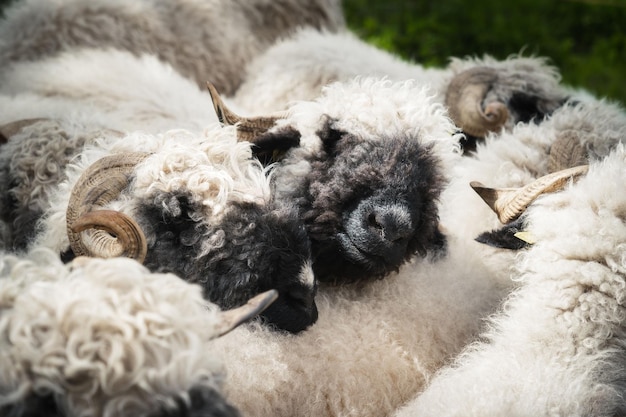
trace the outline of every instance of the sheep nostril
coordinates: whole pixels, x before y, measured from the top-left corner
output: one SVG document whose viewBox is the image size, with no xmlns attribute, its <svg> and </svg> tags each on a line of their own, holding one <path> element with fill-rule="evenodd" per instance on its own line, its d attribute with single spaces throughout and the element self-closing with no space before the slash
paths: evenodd
<svg viewBox="0 0 626 417">
<path fill-rule="evenodd" d="M 368 214 L 366 219 L 367 225 L 372 234 L 378 235 L 382 240 L 393 243 L 399 242 L 409 237 L 412 231 L 410 218 L 404 210 L 399 210 L 396 206 L 386 207 L 378 208 Z"/>
<path fill-rule="evenodd" d="M 380 222 L 378 220 L 376 214 L 372 212 L 373 213 L 370 213 L 367 219 L 368 226 L 376 231 L 382 235 L 380 236 L 384 238 L 383 233 L 384 235 L 384 229 Z"/>
</svg>

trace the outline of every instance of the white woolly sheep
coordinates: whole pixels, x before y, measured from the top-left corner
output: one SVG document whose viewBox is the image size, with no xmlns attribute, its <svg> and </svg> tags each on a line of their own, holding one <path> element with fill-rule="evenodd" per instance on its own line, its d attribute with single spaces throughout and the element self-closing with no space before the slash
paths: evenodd
<svg viewBox="0 0 626 417">
<path fill-rule="evenodd" d="M 256 297 L 255 304 L 224 313 L 202 298 L 201 287 L 183 282 L 172 274 L 153 274 L 135 261 L 124 258 L 104 259 L 78 258 L 70 264 L 63 264 L 56 253 L 40 247 L 23 258 L 5 254 L 0 257 L 0 411 L 3 416 L 20 417 L 45 415 L 70 417 L 99 416 L 105 417 L 178 416 L 234 417 L 239 415 L 236 409 L 226 402 L 220 392 L 224 378 L 223 364 L 210 347 L 215 339 L 265 307 L 275 292 Z"/>
<path fill-rule="evenodd" d="M 279 300 L 263 314 L 267 321 L 281 329 L 299 331 L 316 321 L 317 313 L 313 297 L 316 289 L 310 264 L 310 244 L 303 224 L 292 207 L 277 203 L 270 197 L 268 177 L 261 165 L 252 155 L 249 144 L 237 142 L 234 129 L 214 125 L 201 133 L 176 130 L 161 134 L 124 134 L 82 123 L 77 112 L 61 120 L 42 119 L 23 127 L 0 148 L 4 193 L 2 212 L 5 222 L 5 243 L 17 250 L 39 245 L 51 248 L 70 260 L 73 255 L 117 256 L 122 255 L 144 259 L 145 265 L 153 271 L 173 272 L 189 281 L 203 284 L 207 298 L 225 308 L 236 306 L 260 291 L 275 288 L 280 292 Z M 104 228 L 115 235 L 119 240 L 102 231 L 80 231 L 90 227 Z M 9 98 L 8 103 L 18 103 L 22 95 Z"/>
<path fill-rule="evenodd" d="M 432 381 L 424 393 L 397 413 L 398 417 L 421 416 L 590 416 L 607 417 L 622 415 L 626 412 L 626 261 L 626 200 L 623 188 L 626 181 L 626 148 L 621 143 L 607 158 L 591 164 L 587 175 L 561 193 L 545 196 L 530 207 L 524 215 L 524 223 L 536 242 L 516 263 L 515 279 L 520 286 L 507 300 L 503 311 L 490 319 L 490 327 L 483 341 L 470 345 L 452 366 L 440 372 Z"/>
<path fill-rule="evenodd" d="M 302 26 L 339 30 L 345 26 L 339 0 L 218 0 L 134 1 L 130 3 L 123 0 L 19 0 L 5 9 L 5 18 L 0 24 L 0 61 L 5 65 L 14 61 L 35 60 L 65 50 L 86 47 L 101 49 L 114 48 L 129 51 L 136 55 L 153 54 L 202 86 L 208 80 L 213 81 L 224 93 L 231 94 L 242 81 L 245 65 L 276 40 Z"/>
<path fill-rule="evenodd" d="M 425 85 L 431 85 L 437 96 L 437 101 L 446 104 L 454 121 L 466 134 L 472 145 L 475 138 L 483 138 L 488 131 L 498 131 L 505 126 L 509 130 L 517 122 L 539 121 L 560 106 L 570 93 L 559 84 L 560 77 L 557 70 L 547 64 L 545 59 L 537 58 L 514 57 L 501 61 L 488 57 L 480 59 L 453 59 L 447 68 L 426 68 L 419 64 L 404 61 L 393 55 L 369 45 L 348 32 L 333 33 L 316 31 L 304 28 L 293 35 L 279 41 L 249 64 L 244 82 L 230 100 L 248 113 L 258 113 L 282 110 L 292 101 L 313 99 L 319 95 L 323 86 L 335 81 L 346 81 L 358 76 L 376 76 L 398 81 L 413 79 Z"/>
</svg>

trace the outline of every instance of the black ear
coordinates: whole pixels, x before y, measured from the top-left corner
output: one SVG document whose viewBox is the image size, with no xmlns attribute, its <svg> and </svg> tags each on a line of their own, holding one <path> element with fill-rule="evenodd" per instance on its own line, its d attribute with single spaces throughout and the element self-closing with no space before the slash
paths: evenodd
<svg viewBox="0 0 626 417">
<path fill-rule="evenodd" d="M 523 249 L 529 246 L 529 243 L 515 236 L 515 234 L 524 230 L 525 226 L 524 220 L 521 216 L 520 218 L 503 226 L 502 228 L 483 233 L 475 238 L 476 241 L 493 247 L 506 249 L 517 250 Z"/>
<path fill-rule="evenodd" d="M 264 133 L 256 137 L 253 142 L 253 155 L 265 166 L 282 159 L 285 153 L 291 148 L 300 146 L 301 133 L 292 127 L 287 126 Z"/>
<path fill-rule="evenodd" d="M 320 130 L 315 133 L 321 140 L 323 144 L 324 149 L 328 154 L 332 154 L 336 144 L 347 133 L 334 127 L 336 121 L 325 115 L 326 120 Z"/>
</svg>

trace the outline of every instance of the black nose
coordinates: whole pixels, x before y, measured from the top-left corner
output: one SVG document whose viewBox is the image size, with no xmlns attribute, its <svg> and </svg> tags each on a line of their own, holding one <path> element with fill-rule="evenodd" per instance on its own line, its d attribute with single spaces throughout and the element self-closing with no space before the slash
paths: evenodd
<svg viewBox="0 0 626 417">
<path fill-rule="evenodd" d="M 345 223 L 347 235 L 352 243 L 361 253 L 384 258 L 388 263 L 397 264 L 401 263 L 405 256 L 408 242 L 414 231 L 414 222 L 412 213 L 408 206 L 402 203 L 366 200 L 360 204 L 348 217 Z"/>
<path fill-rule="evenodd" d="M 378 235 L 383 241 L 396 242 L 408 238 L 411 234 L 411 222 L 404 207 L 392 206 L 384 206 L 382 207 L 374 207 L 369 213 L 365 212 L 367 226 L 373 235 Z"/>
</svg>

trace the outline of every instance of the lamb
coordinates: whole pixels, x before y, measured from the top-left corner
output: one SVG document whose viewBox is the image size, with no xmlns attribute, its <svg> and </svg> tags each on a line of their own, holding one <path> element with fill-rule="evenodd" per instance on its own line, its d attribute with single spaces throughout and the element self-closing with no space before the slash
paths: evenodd
<svg viewBox="0 0 626 417">
<path fill-rule="evenodd" d="M 239 305 L 256 293 L 274 288 L 280 293 L 279 299 L 263 315 L 269 325 L 292 332 L 301 331 L 316 321 L 317 313 L 314 297 L 316 286 L 310 264 L 310 244 L 303 224 L 292 207 L 272 199 L 265 171 L 252 155 L 249 143 L 237 143 L 234 129 L 214 125 L 201 134 L 176 129 L 159 135 L 139 132 L 127 134 L 82 123 L 76 113 L 74 118 L 37 120 L 22 128 L 0 150 L 4 164 L 2 185 L 6 188 L 2 212 L 9 217 L 7 224 L 19 250 L 42 246 L 51 248 L 68 260 L 76 255 L 127 256 L 141 260 L 152 271 L 173 272 L 191 282 L 202 283 L 206 298 L 226 309 Z M 14 96 L 9 101 L 16 104 L 21 96 Z M 54 156 L 43 161 L 40 155 Z"/>
<path fill-rule="evenodd" d="M 397 417 L 420 416 L 499 416 L 503 415 L 530 416 L 564 415 L 571 416 L 614 416 L 626 413 L 626 369 L 625 294 L 626 282 L 626 233 L 623 185 L 626 181 L 626 148 L 620 143 L 605 159 L 590 166 L 588 174 L 562 192 L 546 196 L 531 206 L 524 215 L 524 223 L 537 242 L 522 254 L 516 265 L 515 278 L 521 287 L 510 295 L 502 312 L 490 318 L 490 326 L 482 341 L 470 345 L 452 366 L 439 372 L 424 392 L 397 413 Z"/>
<path fill-rule="evenodd" d="M 153 54 L 202 86 L 209 79 L 226 94 L 232 94 L 243 79 L 243 69 L 249 61 L 268 47 L 277 39 L 303 26 L 336 31 L 345 27 L 340 0 L 284 0 L 268 1 L 264 0 L 162 1 L 137 1 L 130 4 L 124 0 L 107 1 L 58 0 L 53 2 L 45 0 L 20 0 L 6 8 L 4 21 L 0 25 L 0 61 L 5 65 L 16 61 L 35 60 L 63 51 L 86 47 L 100 49 L 114 48 L 131 52 L 136 55 Z"/>
<path fill-rule="evenodd" d="M 225 377 L 223 363 L 210 349 L 214 340 L 265 307 L 277 295 L 274 291 L 258 296 L 253 303 L 228 312 L 220 312 L 216 305 L 204 301 L 200 286 L 186 283 L 175 275 L 152 273 L 135 261 L 127 258 L 102 259 L 79 257 L 69 264 L 63 264 L 56 253 L 47 248 L 37 248 L 24 257 L 5 254 L 1 256 L 0 306 L 0 415 L 17 417 L 41 415 L 67 416 L 161 416 L 198 415 L 218 417 L 239 417 L 239 412 L 224 399 L 220 391 Z"/>
</svg>

